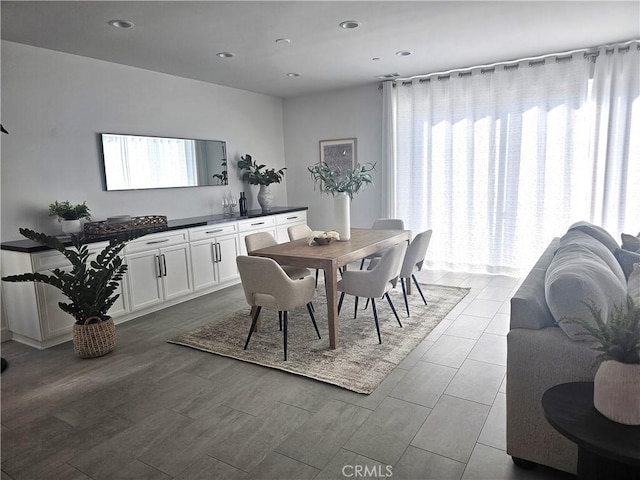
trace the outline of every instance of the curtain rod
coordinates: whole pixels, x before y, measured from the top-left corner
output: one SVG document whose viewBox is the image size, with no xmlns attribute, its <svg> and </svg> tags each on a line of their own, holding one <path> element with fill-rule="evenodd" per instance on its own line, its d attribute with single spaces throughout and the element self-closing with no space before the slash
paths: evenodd
<svg viewBox="0 0 640 480">
<path fill-rule="evenodd" d="M 470 75 L 473 70 L 479 69 L 483 73 L 491 71 L 500 66 L 507 68 L 517 68 L 519 63 L 528 61 L 530 66 L 535 66 L 543 63 L 546 59 L 555 57 L 558 61 L 567 60 L 577 53 L 584 53 L 584 57 L 591 56 L 596 58 L 602 48 L 607 49 L 607 53 L 612 53 L 617 48 L 620 50 L 628 49 L 632 44 L 637 43 L 637 49 L 640 49 L 640 39 L 635 39 L 624 42 L 574 50 L 560 53 L 547 54 L 534 57 L 528 57 L 515 60 L 498 62 L 490 64 L 454 69 L 451 70 L 417 75 L 406 77 L 399 77 L 388 80 L 393 83 L 398 82 L 407 82 L 416 79 L 427 79 L 431 77 L 436 77 L 445 78 L 454 73 L 458 73 L 464 75 Z"/>
</svg>

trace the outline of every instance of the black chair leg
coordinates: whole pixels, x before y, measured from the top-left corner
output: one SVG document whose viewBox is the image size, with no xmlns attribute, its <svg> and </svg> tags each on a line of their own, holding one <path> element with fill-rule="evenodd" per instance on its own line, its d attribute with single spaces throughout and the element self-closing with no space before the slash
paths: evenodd
<svg viewBox="0 0 640 480">
<path fill-rule="evenodd" d="M 345 294 L 345 292 L 342 292 L 338 303 L 338 315 L 339 315 L 343 301 Z"/>
<path fill-rule="evenodd" d="M 414 283 L 418 290 L 420 294 L 425 305 L 428 305 L 424 295 L 414 274 L 412 274 L 412 278 L 414 282 Z"/>
<path fill-rule="evenodd" d="M 389 292 L 385 293 L 385 296 L 389 304 L 400 327 L 402 327 L 402 325 L 400 321 L 394 306 L 392 301 L 388 293 Z"/>
<path fill-rule="evenodd" d="M 251 337 L 255 329 L 259 315 L 261 310 L 260 306 L 256 307 L 255 306 L 254 315 L 252 321 L 252 322 L 248 336 L 244 346 L 244 350 L 246 350 L 248 346 Z"/>
<path fill-rule="evenodd" d="M 279 331 L 282 331 L 282 311 L 278 311 L 279 323 Z"/>
<path fill-rule="evenodd" d="M 365 307 L 363 309 L 367 310 L 366 309 L 368 308 L 369 304 L 369 298 L 366 299 Z"/>
<path fill-rule="evenodd" d="M 312 310 L 313 311 L 315 312 L 315 308 L 312 302 L 309 302 Z"/>
<path fill-rule="evenodd" d="M 401 284 L 404 300 L 405 305 L 408 318 L 410 315 L 409 311 L 408 300 L 406 290 L 405 280 L 404 278 L 400 278 L 401 282 Z"/>
<path fill-rule="evenodd" d="M 359 298 L 358 296 L 355 296 L 355 302 L 354 315 L 354 319 L 358 318 L 357 317 L 358 302 Z"/>
<path fill-rule="evenodd" d="M 311 306 L 310 307 L 311 303 L 310 301 L 307 305 L 307 308 L 311 319 L 319 339 L 321 339 L 321 337 L 315 320 Z"/>
<path fill-rule="evenodd" d="M 315 280 L 315 286 L 317 289 L 318 284 L 319 270 L 320 269 L 316 269 Z"/>
<path fill-rule="evenodd" d="M 284 354 L 284 361 L 287 361 L 287 342 L 288 320 L 288 311 L 284 311 L 283 316 L 283 332 Z"/>
<path fill-rule="evenodd" d="M 364 265 L 365 261 L 364 257 L 361 261 L 360 268 L 360 270 L 363 270 Z"/>
<path fill-rule="evenodd" d="M 381 337 L 380 332 L 376 306 L 375 301 L 375 299 L 371 298 L 371 303 L 373 311 L 376 328 L 379 341 L 380 345 L 382 343 L 381 341 Z"/>
</svg>

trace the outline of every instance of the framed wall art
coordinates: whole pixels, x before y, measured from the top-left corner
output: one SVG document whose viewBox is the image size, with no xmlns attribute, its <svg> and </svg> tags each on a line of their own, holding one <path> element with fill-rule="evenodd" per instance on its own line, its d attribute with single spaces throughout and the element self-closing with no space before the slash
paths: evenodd
<svg viewBox="0 0 640 480">
<path fill-rule="evenodd" d="M 326 164 L 333 170 L 340 172 L 344 172 L 344 176 L 348 172 L 354 169 L 357 163 L 357 138 L 343 138 L 345 139 L 325 140 L 320 140 L 320 162 Z"/>
</svg>

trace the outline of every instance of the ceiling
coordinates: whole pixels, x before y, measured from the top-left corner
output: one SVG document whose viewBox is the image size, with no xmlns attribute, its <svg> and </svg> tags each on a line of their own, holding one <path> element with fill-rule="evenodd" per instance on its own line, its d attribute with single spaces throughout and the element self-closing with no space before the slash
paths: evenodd
<svg viewBox="0 0 640 480">
<path fill-rule="evenodd" d="M 403 77 L 559 52 L 640 38 L 640 0 L 627 2 L 561 1 L 550 2 L 420 1 L 297 1 L 232 1 L 189 2 L 120 1 L 110 2 L 78 1 L 1 1 L 2 39 L 280 97 L 288 97 L 376 82 L 377 75 L 396 73 Z M 112 28 L 107 22 L 114 19 L 131 21 L 136 25 L 129 29 Z M 339 27 L 339 23 L 346 20 L 360 21 L 360 28 L 348 30 Z M 234 52 L 234 58 L 218 58 L 216 52 Z M 413 52 L 410 56 L 396 56 L 401 49 Z M 292 79 L 285 74 L 294 72 L 301 75 Z M 290 43 L 274 41 L 286 37 Z"/>
</svg>

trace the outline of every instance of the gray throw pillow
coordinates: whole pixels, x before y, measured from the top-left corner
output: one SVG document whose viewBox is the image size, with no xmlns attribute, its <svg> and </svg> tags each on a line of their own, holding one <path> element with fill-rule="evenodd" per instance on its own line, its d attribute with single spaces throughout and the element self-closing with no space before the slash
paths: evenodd
<svg viewBox="0 0 640 480">
<path fill-rule="evenodd" d="M 612 254 L 619 246 L 615 239 L 603 228 L 585 221 L 581 221 L 573 224 L 569 229 L 569 231 L 574 230 L 579 230 L 589 235 L 600 242 L 609 249 Z"/>
<path fill-rule="evenodd" d="M 634 302 L 635 306 L 640 308 L 640 264 L 635 264 L 632 272 L 629 278 L 628 287 L 628 293 Z"/>
<path fill-rule="evenodd" d="M 640 252 L 634 252 L 618 248 L 614 253 L 615 258 L 617 259 L 622 269 L 627 280 L 628 281 L 631 273 L 633 269 L 634 264 L 640 263 Z"/>
<path fill-rule="evenodd" d="M 603 260 L 608 266 L 621 283 L 626 284 L 627 279 L 618 261 L 612 252 L 607 247 L 590 235 L 576 229 L 570 229 L 560 240 L 560 247 L 572 244 L 576 244 L 586 247 Z"/>
<path fill-rule="evenodd" d="M 620 281 L 602 259 L 588 248 L 582 245 L 570 244 L 559 248 L 545 276 L 545 296 L 550 311 L 562 330 L 573 340 L 589 340 L 584 334 L 584 329 L 578 324 L 565 322 L 560 320 L 580 318 L 595 325 L 595 321 L 589 310 L 588 306 L 592 301 L 601 311 L 604 319 L 607 319 L 616 307 L 626 308 L 627 286 Z"/>
<path fill-rule="evenodd" d="M 640 238 L 629 234 L 621 233 L 622 244 L 622 248 L 626 250 L 635 252 L 640 251 Z"/>
</svg>

